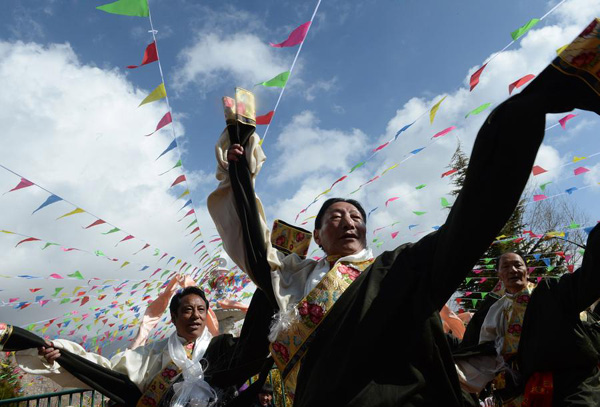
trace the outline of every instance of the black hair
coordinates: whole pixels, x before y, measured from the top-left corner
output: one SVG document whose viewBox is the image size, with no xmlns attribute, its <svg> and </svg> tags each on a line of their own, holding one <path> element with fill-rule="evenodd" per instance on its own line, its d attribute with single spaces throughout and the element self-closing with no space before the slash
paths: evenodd
<svg viewBox="0 0 600 407">
<path fill-rule="evenodd" d="M 500 269 L 500 265 L 501 259 L 504 255 L 511 254 L 515 254 L 519 256 L 525 265 L 526 267 L 527 265 L 527 261 L 526 261 L 524 256 L 521 252 L 515 251 L 507 251 L 498 257 L 497 266 L 496 268 L 498 272 Z"/>
<path fill-rule="evenodd" d="M 170 302 L 169 308 L 170 310 L 171 316 L 177 316 L 177 314 L 182 298 L 188 295 L 196 295 L 202 298 L 206 305 L 208 310 L 209 304 L 204 291 L 198 287 L 194 286 L 189 286 L 180 291 L 173 296 Z"/>
<path fill-rule="evenodd" d="M 352 199 L 336 198 L 330 198 L 324 202 L 319 211 L 316 217 L 315 222 L 315 229 L 321 229 L 322 225 L 322 219 L 326 212 L 329 207 L 336 203 L 343 202 L 348 203 L 356 207 L 361 214 L 364 222 L 366 225 L 367 219 L 366 213 L 362 205 L 357 201 Z"/>
</svg>

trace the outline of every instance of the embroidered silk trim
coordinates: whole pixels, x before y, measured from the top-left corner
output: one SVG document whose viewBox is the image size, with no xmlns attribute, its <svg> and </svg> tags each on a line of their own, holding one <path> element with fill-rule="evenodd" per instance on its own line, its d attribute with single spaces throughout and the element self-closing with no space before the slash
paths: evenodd
<svg viewBox="0 0 600 407">
<path fill-rule="evenodd" d="M 528 284 L 528 287 L 523 290 L 522 291 L 511 296 L 509 302 L 502 312 L 506 322 L 506 331 L 504 335 L 504 341 L 502 350 L 502 354 L 505 360 L 517 353 L 522 330 L 522 326 L 525 313 L 533 288 L 532 284 Z"/>
<path fill-rule="evenodd" d="M 374 258 L 359 262 L 337 262 L 310 293 L 298 303 L 296 307 L 299 317 L 297 321 L 293 323 L 289 329 L 280 333 L 277 338 L 270 346 L 271 353 L 278 368 L 282 375 L 286 389 L 292 396 L 295 392 L 297 377 L 302 359 L 318 327 L 327 316 L 334 305 L 343 293 L 365 269 L 373 263 Z"/>
<path fill-rule="evenodd" d="M 145 390 L 142 396 L 135 407 L 154 407 L 158 406 L 160 401 L 169 389 L 181 372 L 179 368 L 173 363 L 168 364 L 161 372 L 154 377 L 149 386 Z"/>
</svg>

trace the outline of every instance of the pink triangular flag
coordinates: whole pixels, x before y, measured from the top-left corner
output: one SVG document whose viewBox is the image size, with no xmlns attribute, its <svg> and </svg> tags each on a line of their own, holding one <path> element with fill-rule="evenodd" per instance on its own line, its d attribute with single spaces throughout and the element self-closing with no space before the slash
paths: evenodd
<svg viewBox="0 0 600 407">
<path fill-rule="evenodd" d="M 375 149 L 374 148 L 373 152 L 377 152 L 377 151 L 381 150 L 389 145 L 389 142 L 387 142 L 379 146 Z"/>
<path fill-rule="evenodd" d="M 171 123 L 172 123 L 172 117 L 170 112 L 167 112 L 161 119 L 157 125 L 155 130 L 151 133 L 146 135 L 147 136 L 145 137 L 150 136 L 162 128 Z"/>
<path fill-rule="evenodd" d="M 95 226 L 106 223 L 104 220 L 100 219 L 99 219 L 94 222 L 86 227 L 84 227 L 84 229 L 88 229 Z"/>
<path fill-rule="evenodd" d="M 15 191 L 20 189 L 28 187 L 33 185 L 35 184 L 25 178 L 21 178 L 21 180 L 17 186 L 16 186 L 12 189 L 6 192 L 5 194 L 9 192 Z"/>
<path fill-rule="evenodd" d="M 133 235 L 129 235 L 127 236 L 120 241 L 114 246 L 116 246 L 120 243 L 124 241 L 126 241 L 134 238 L 134 236 Z"/>
<path fill-rule="evenodd" d="M 590 170 L 584 167 L 579 167 L 574 170 L 574 175 L 576 176 L 590 171 Z"/>
<path fill-rule="evenodd" d="M 450 127 L 445 129 L 435 134 L 432 138 L 442 137 L 443 136 L 447 134 L 456 128 L 456 126 L 452 126 Z"/>
<path fill-rule="evenodd" d="M 389 203 L 394 201 L 400 198 L 398 197 L 393 197 L 389 199 L 385 202 L 385 206 L 387 207 Z"/>
<path fill-rule="evenodd" d="M 306 36 L 310 26 L 311 22 L 306 22 L 298 27 L 292 31 L 286 40 L 278 44 L 269 43 L 271 46 L 280 48 L 283 47 L 289 47 L 294 46 L 299 44 L 303 41 Z"/>
<path fill-rule="evenodd" d="M 56 273 L 54 273 L 50 275 L 51 278 L 58 279 L 64 279 L 63 277 Z"/>
<path fill-rule="evenodd" d="M 562 128 L 565 129 L 566 129 L 566 122 L 577 116 L 576 114 L 568 114 L 559 120 L 559 122 Z"/>
<path fill-rule="evenodd" d="M 533 200 L 535 202 L 540 201 L 548 198 L 546 197 L 548 196 L 541 194 L 537 195 L 534 195 Z"/>
<path fill-rule="evenodd" d="M 392 240 L 393 239 L 395 239 L 399 233 L 398 231 L 391 233 Z"/>
<path fill-rule="evenodd" d="M 531 80 L 535 77 L 535 76 L 536 75 L 528 74 L 514 82 L 509 85 L 509 94 L 512 94 L 512 91 L 516 88 L 518 88 L 522 86 Z"/>
</svg>

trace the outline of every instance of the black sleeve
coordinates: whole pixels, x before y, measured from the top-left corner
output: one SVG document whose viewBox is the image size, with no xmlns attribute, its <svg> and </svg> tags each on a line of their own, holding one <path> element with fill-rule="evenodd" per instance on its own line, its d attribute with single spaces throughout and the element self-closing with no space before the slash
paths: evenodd
<svg viewBox="0 0 600 407">
<path fill-rule="evenodd" d="M 530 95 L 520 94 L 509 99 L 497 107 L 487 118 L 477 136 L 471 155 L 463 187 L 453 206 L 445 223 L 438 231 L 424 237 L 412 247 L 414 257 L 421 263 L 419 268 L 429 279 L 432 304 L 440 309 L 491 243 L 514 211 L 528 179 L 535 157 L 543 139 L 545 120 L 545 114 L 535 109 L 535 100 Z"/>
<path fill-rule="evenodd" d="M 572 274 L 566 274 L 562 276 L 557 285 L 552 288 L 565 309 L 571 313 L 578 313 L 583 311 L 593 304 L 600 296 L 600 224 L 597 224 L 589 234 L 585 251 L 581 267 Z"/>
</svg>

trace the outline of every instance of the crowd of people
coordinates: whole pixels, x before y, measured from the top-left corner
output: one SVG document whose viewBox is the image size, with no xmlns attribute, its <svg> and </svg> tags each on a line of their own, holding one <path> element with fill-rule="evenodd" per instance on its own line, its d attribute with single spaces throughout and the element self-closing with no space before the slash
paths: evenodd
<svg viewBox="0 0 600 407">
<path fill-rule="evenodd" d="M 261 201 L 254 192 L 254 183 L 265 160 L 252 120 L 251 95 L 241 92 L 245 107 L 236 111 L 226 102 L 227 127 L 216 145 L 218 187 L 208 198 L 208 207 L 229 256 L 257 285 L 240 336 L 212 335 L 206 327 L 209 304 L 201 287 L 187 287 L 172 297 L 169 310 L 176 331 L 166 340 L 129 349 L 109 359 L 86 351 L 75 343 L 60 338 L 36 349 L 20 351 L 16 359 L 25 371 L 48 375 L 63 386 L 94 386 L 94 376 L 87 382 L 61 366 L 61 355 L 70 353 L 124 375 L 141 390 L 136 406 L 271 406 L 273 390 L 265 381 L 274 364 L 279 370 L 286 390 L 295 407 L 336 406 L 600 406 L 600 329 L 591 307 L 600 299 L 600 225 L 592 229 L 580 268 L 555 280 L 542 280 L 536 287 L 529 281 L 526 262 L 519 253 L 504 253 L 498 260 L 498 275 L 503 285 L 502 295 L 487 302 L 468 324 L 462 342 L 448 340 L 439 313 L 512 214 L 528 180 L 533 163 L 544 137 L 545 115 L 579 109 L 600 113 L 598 66 L 578 62 L 590 39 L 600 37 L 600 24 L 595 20 L 558 58 L 522 91 L 498 106 L 487 118 L 476 138 L 462 189 L 443 226 L 418 241 L 375 256 L 366 243 L 367 216 L 360 202 L 336 197 L 324 202 L 316 217 L 312 237 L 326 255 L 319 260 L 308 259 L 298 247 L 281 247 L 279 240 L 273 242 Z M 279 222 L 277 234 L 308 237 L 311 233 Z M 496 195 L 502 190 L 502 196 L 481 206 L 480 197 Z M 400 320 L 411 329 L 403 332 L 397 327 Z M 0 344 L 11 334 L 0 330 Z"/>
</svg>

